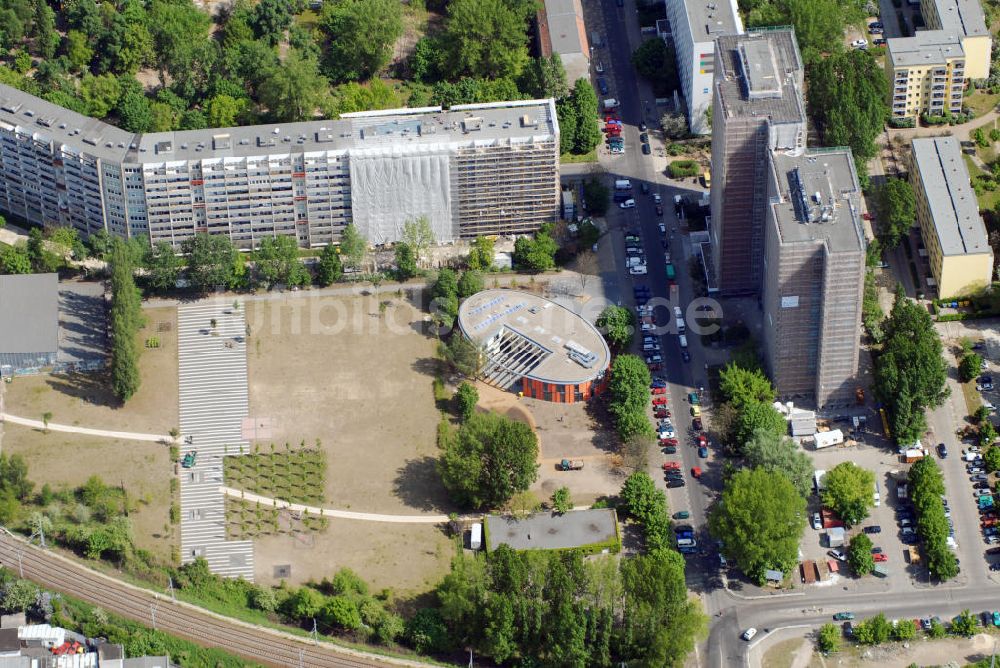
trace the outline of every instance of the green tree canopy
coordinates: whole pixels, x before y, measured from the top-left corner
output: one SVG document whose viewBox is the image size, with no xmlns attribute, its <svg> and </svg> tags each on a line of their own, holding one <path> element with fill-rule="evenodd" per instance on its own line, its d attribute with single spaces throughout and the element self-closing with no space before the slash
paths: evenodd
<svg viewBox="0 0 1000 668">
<path fill-rule="evenodd" d="M 403 34 L 402 5 L 395 0 L 337 0 L 324 4 L 321 19 L 321 26 L 329 41 L 324 62 L 324 72 L 335 82 L 347 82 L 370 79 L 381 71 L 389 62 L 395 42 Z"/>
<path fill-rule="evenodd" d="M 515 493 L 526 490 L 537 477 L 538 441 L 530 426 L 494 413 L 475 413 L 466 420 L 445 447 L 438 464 L 443 483 L 457 503 L 470 508 L 497 508 L 507 502 Z"/>
<path fill-rule="evenodd" d="M 792 571 L 798 560 L 798 546 L 806 521 L 806 503 L 786 476 L 758 468 L 738 471 L 726 481 L 721 500 L 709 516 L 709 525 L 712 535 L 722 543 L 721 552 L 731 560 L 753 581 L 764 584 L 766 570 L 773 569 L 786 573 Z"/>
<path fill-rule="evenodd" d="M 856 575 L 861 576 L 867 575 L 873 570 L 875 563 L 871 550 L 873 546 L 872 542 L 868 535 L 863 533 L 858 533 L 851 539 L 847 555 L 849 564 Z"/>
<path fill-rule="evenodd" d="M 756 430 L 744 445 L 743 454 L 747 465 L 752 468 L 761 467 L 769 471 L 780 473 L 788 479 L 803 498 L 808 497 L 812 484 L 814 470 L 811 458 L 789 438 L 764 430 Z"/>
<path fill-rule="evenodd" d="M 573 153 L 581 155 L 594 150 L 601 141 L 602 136 L 597 117 L 598 103 L 596 91 L 588 79 L 580 78 L 574 84 L 570 98 L 575 111 L 576 121 L 573 142 Z"/>
<path fill-rule="evenodd" d="M 968 353 L 962 357 L 959 367 L 959 377 L 962 382 L 969 382 L 976 378 L 980 373 L 983 358 L 978 353 Z"/>
<path fill-rule="evenodd" d="M 632 63 L 638 73 L 650 82 L 657 97 L 668 97 L 679 85 L 674 48 L 661 39 L 644 40 L 639 47 L 632 53 L 631 58 Z"/>
<path fill-rule="evenodd" d="M 649 387 L 651 380 L 649 369 L 640 357 L 629 354 L 621 354 L 616 356 L 612 364 L 609 386 L 609 411 L 615 419 L 618 433 L 624 442 L 635 436 L 653 436 L 653 430 L 647 414 L 647 407 L 649 400 Z"/>
<path fill-rule="evenodd" d="M 302 263 L 298 255 L 298 246 L 295 238 L 287 235 L 279 235 L 262 239 L 257 249 L 252 255 L 257 273 L 271 287 L 280 283 L 290 286 L 306 285 L 309 281 L 308 271 Z"/>
<path fill-rule="evenodd" d="M 341 259 L 344 265 L 356 269 L 360 268 L 367 254 L 368 246 L 367 240 L 360 234 L 355 225 L 349 224 L 344 229 L 341 235 L 340 244 L 340 251 Z"/>
<path fill-rule="evenodd" d="M 520 237 L 516 240 L 512 259 L 515 265 L 531 272 L 541 272 L 551 269 L 555 266 L 555 255 L 558 249 L 558 244 L 552 236 L 552 224 L 543 224 L 532 239 L 525 237 Z"/>
<path fill-rule="evenodd" d="M 817 645 L 819 650 L 825 654 L 833 653 L 839 650 L 841 639 L 841 631 L 835 624 L 829 623 L 825 623 L 819 630 Z"/>
<path fill-rule="evenodd" d="M 468 270 L 463 272 L 458 282 L 458 298 L 464 299 L 484 290 L 484 284 L 482 274 L 477 271 L 472 270 Z"/>
<path fill-rule="evenodd" d="M 471 243 L 468 261 L 469 270 L 478 271 L 488 271 L 493 267 L 494 259 L 494 240 L 485 236 L 479 236 Z"/>
<path fill-rule="evenodd" d="M 323 248 L 316 266 L 316 274 L 317 282 L 322 286 L 328 286 L 337 281 L 343 276 L 343 270 L 338 247 L 330 244 Z"/>
<path fill-rule="evenodd" d="M 596 326 L 601 329 L 605 337 L 612 346 L 620 350 L 628 348 L 632 340 L 635 329 L 635 318 L 631 309 L 623 306 L 608 305 L 601 313 L 596 322 Z"/>
<path fill-rule="evenodd" d="M 857 525 L 865 519 L 874 503 L 873 492 L 874 494 L 875 474 L 871 471 L 860 467 L 851 462 L 843 462 L 827 472 L 824 478 L 825 488 L 822 495 L 824 504 L 835 511 L 847 525 Z"/>
<path fill-rule="evenodd" d="M 221 287 L 227 287 L 233 283 L 235 276 L 234 270 L 238 260 L 238 252 L 227 237 L 218 235 L 197 234 L 182 241 L 182 251 L 187 257 L 188 277 L 193 288 L 198 291 L 205 292 Z"/>
<path fill-rule="evenodd" d="M 747 369 L 734 363 L 730 363 L 720 371 L 719 383 L 721 391 L 726 400 L 735 405 L 738 409 L 752 402 L 761 402 L 770 403 L 774 401 L 775 391 L 771 383 L 761 369 Z"/>
<path fill-rule="evenodd" d="M 462 382 L 457 389 L 455 395 L 455 399 L 459 415 L 462 420 L 468 420 L 475 412 L 476 406 L 479 400 L 479 394 L 475 386 L 467 382 Z"/>
<path fill-rule="evenodd" d="M 182 258 L 178 257 L 174 249 L 170 243 L 161 241 L 154 244 L 149 250 L 144 261 L 144 266 L 147 272 L 146 281 L 149 287 L 156 292 L 164 292 L 174 289 L 184 263 Z"/>
<path fill-rule="evenodd" d="M 448 5 L 448 12 L 442 42 L 448 54 L 442 64 L 451 77 L 457 78 L 462 75 L 496 79 L 506 77 L 516 78 L 528 63 L 528 53 L 527 22 L 529 14 L 524 7 L 514 6 L 506 0 L 452 0 Z"/>
<path fill-rule="evenodd" d="M 913 188 L 908 181 L 898 178 L 890 178 L 881 186 L 876 189 L 875 199 L 880 242 L 887 248 L 891 250 L 897 247 L 902 239 L 907 235 L 916 218 L 916 203 Z"/>
<path fill-rule="evenodd" d="M 394 253 L 396 268 L 397 278 L 402 281 L 408 280 L 417 274 L 418 270 L 417 265 L 416 255 L 413 248 L 408 243 L 400 241 L 396 243 L 394 247 Z"/>
<path fill-rule="evenodd" d="M 303 121 L 313 118 L 317 110 L 329 97 L 329 86 L 327 80 L 319 72 L 318 63 L 315 57 L 309 54 L 290 49 L 282 63 L 267 70 L 259 87 L 259 97 L 274 118 L 280 121 Z"/>
<path fill-rule="evenodd" d="M 736 451 L 742 452 L 745 445 L 756 433 L 761 432 L 777 437 L 786 435 L 788 430 L 787 423 L 783 415 L 776 410 L 771 404 L 758 401 L 752 401 L 738 408 L 734 433 Z"/>
<path fill-rule="evenodd" d="M 809 0 L 739 0 L 740 8 L 746 12 L 745 25 L 750 28 L 784 25 L 793 25 L 803 59 L 807 65 L 843 51 L 843 33 L 848 24 L 859 24 L 866 16 L 860 9 L 864 6 L 854 0 L 835 0 L 819 3 Z"/>
</svg>

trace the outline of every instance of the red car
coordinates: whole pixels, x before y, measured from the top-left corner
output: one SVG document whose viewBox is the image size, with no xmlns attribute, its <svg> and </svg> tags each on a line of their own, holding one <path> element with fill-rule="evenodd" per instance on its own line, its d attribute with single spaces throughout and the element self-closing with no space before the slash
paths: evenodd
<svg viewBox="0 0 1000 668">
<path fill-rule="evenodd" d="M 886 562 L 888 561 L 888 557 L 887 555 L 883 553 L 878 553 L 880 554 L 875 554 L 874 553 L 873 558 L 875 562 Z"/>
<path fill-rule="evenodd" d="M 647 365 L 650 371 L 658 371 L 662 370 L 662 363 L 648 363 Z"/>
<path fill-rule="evenodd" d="M 659 440 L 660 446 L 670 446 L 675 447 L 679 445 L 679 441 L 675 438 L 667 438 Z"/>
<path fill-rule="evenodd" d="M 700 417 L 697 417 L 692 420 L 692 426 L 695 431 L 702 431 L 703 427 L 702 421 Z"/>
<path fill-rule="evenodd" d="M 654 396 L 652 399 L 652 403 L 654 406 L 667 405 L 667 398 L 664 396 Z"/>
<path fill-rule="evenodd" d="M 651 389 L 651 393 L 654 395 L 664 395 L 666 392 L 666 388 L 662 387 L 655 387 Z"/>
<path fill-rule="evenodd" d="M 692 475 L 696 478 L 700 478 L 702 474 L 702 470 L 698 467 L 693 467 L 691 470 Z"/>
<path fill-rule="evenodd" d="M 663 463 L 662 468 L 665 470 L 680 470 L 680 463 L 675 461 L 668 461 Z"/>
<path fill-rule="evenodd" d="M 670 410 L 662 406 L 657 408 L 654 412 L 654 416 L 658 419 L 670 418 L 671 414 Z"/>
<path fill-rule="evenodd" d="M 708 444 L 707 439 L 704 434 L 697 434 L 696 437 L 696 443 L 698 447 L 707 447 Z"/>
<path fill-rule="evenodd" d="M 870 212 L 864 212 L 862 216 L 864 220 L 868 220 L 870 221 L 874 219 L 874 215 Z"/>
</svg>

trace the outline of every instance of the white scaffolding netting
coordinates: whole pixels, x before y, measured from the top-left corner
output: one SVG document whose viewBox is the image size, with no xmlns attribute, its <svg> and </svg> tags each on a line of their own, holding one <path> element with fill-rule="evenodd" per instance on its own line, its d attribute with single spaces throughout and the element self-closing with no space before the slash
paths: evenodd
<svg viewBox="0 0 1000 668">
<path fill-rule="evenodd" d="M 426 154 L 401 154 L 388 151 L 352 154 L 350 164 L 352 215 L 354 224 L 370 243 L 379 244 L 400 240 L 404 223 L 423 216 L 429 219 L 436 241 L 447 241 L 458 237 L 458 226 L 452 214 L 449 162 L 449 155 L 446 149 L 430 149 Z"/>
</svg>

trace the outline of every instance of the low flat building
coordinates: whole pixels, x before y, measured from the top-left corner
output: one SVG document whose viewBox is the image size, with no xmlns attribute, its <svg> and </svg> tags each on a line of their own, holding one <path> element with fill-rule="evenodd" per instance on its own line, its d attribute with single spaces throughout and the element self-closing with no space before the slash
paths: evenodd
<svg viewBox="0 0 1000 668">
<path fill-rule="evenodd" d="M 866 246 L 860 220 L 860 189 L 850 149 L 811 149 L 799 156 L 771 152 L 770 158 L 763 300 L 765 358 L 780 399 L 813 402 L 819 408 L 853 404 L 857 382 Z"/>
<path fill-rule="evenodd" d="M 0 376 L 8 376 L 27 371 L 49 367 L 56 363 L 59 347 L 59 315 L 58 274 L 0 275 Z"/>
<path fill-rule="evenodd" d="M 917 218 L 940 299 L 968 295 L 991 285 L 994 266 L 994 257 L 958 140 L 954 137 L 916 138 L 912 142 L 912 164 L 910 172 L 915 194 Z"/>
<path fill-rule="evenodd" d="M 548 512 L 536 513 L 520 520 L 512 516 L 488 515 L 485 521 L 486 536 L 485 547 L 488 552 L 502 545 L 507 545 L 515 550 L 543 549 L 548 550 L 580 548 L 591 546 L 606 545 L 609 551 L 616 552 L 620 549 L 620 538 L 616 514 L 613 508 L 572 511 L 562 514 L 555 514 Z"/>
<path fill-rule="evenodd" d="M 571 86 L 579 78 L 589 79 L 591 53 L 586 31 L 581 0 L 544 0 L 544 4 L 539 10 L 537 16 L 539 51 L 545 58 L 557 53 L 565 69 L 567 80 Z"/>
</svg>

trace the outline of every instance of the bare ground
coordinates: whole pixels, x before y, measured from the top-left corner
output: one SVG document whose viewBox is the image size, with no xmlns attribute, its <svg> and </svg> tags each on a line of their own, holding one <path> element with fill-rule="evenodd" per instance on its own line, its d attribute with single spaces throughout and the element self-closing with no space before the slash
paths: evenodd
<svg viewBox="0 0 1000 668">
<path fill-rule="evenodd" d="M 35 482 L 36 489 L 47 483 L 57 490 L 74 488 L 81 485 L 92 475 L 96 475 L 109 485 L 123 485 L 130 496 L 138 500 L 138 510 L 130 514 L 137 546 L 149 550 L 164 561 L 171 559 L 174 532 L 169 525 L 169 511 L 170 501 L 169 480 L 172 474 L 172 466 L 169 460 L 169 447 L 160 443 L 115 440 L 84 435 L 36 430 L 7 423 L 4 427 L 3 451 L 7 455 L 20 454 L 28 465 L 30 479 Z"/>
<path fill-rule="evenodd" d="M 52 412 L 51 422 L 93 428 L 144 433 L 164 434 L 178 425 L 178 403 L 176 309 L 172 307 L 143 310 L 147 325 L 137 334 L 137 341 L 143 349 L 140 359 L 141 386 L 138 392 L 122 407 L 110 391 L 106 374 L 82 373 L 17 377 L 5 390 L 5 410 L 14 415 L 39 420 L 44 412 Z M 160 348 L 144 349 L 145 340 L 152 336 L 160 338 Z M 162 322 L 166 331 L 160 331 Z"/>
<path fill-rule="evenodd" d="M 846 646 L 841 651 L 826 657 L 815 651 L 811 639 L 795 638 L 778 643 L 766 652 L 761 662 L 761 666 L 784 668 L 845 668 L 907 668 L 912 665 L 925 666 L 945 665 L 952 661 L 962 665 L 988 658 L 993 650 L 996 636 L 989 634 L 979 634 L 969 639 L 951 638 L 940 640 L 917 639 L 906 644 L 894 643 L 874 648 Z"/>
</svg>

